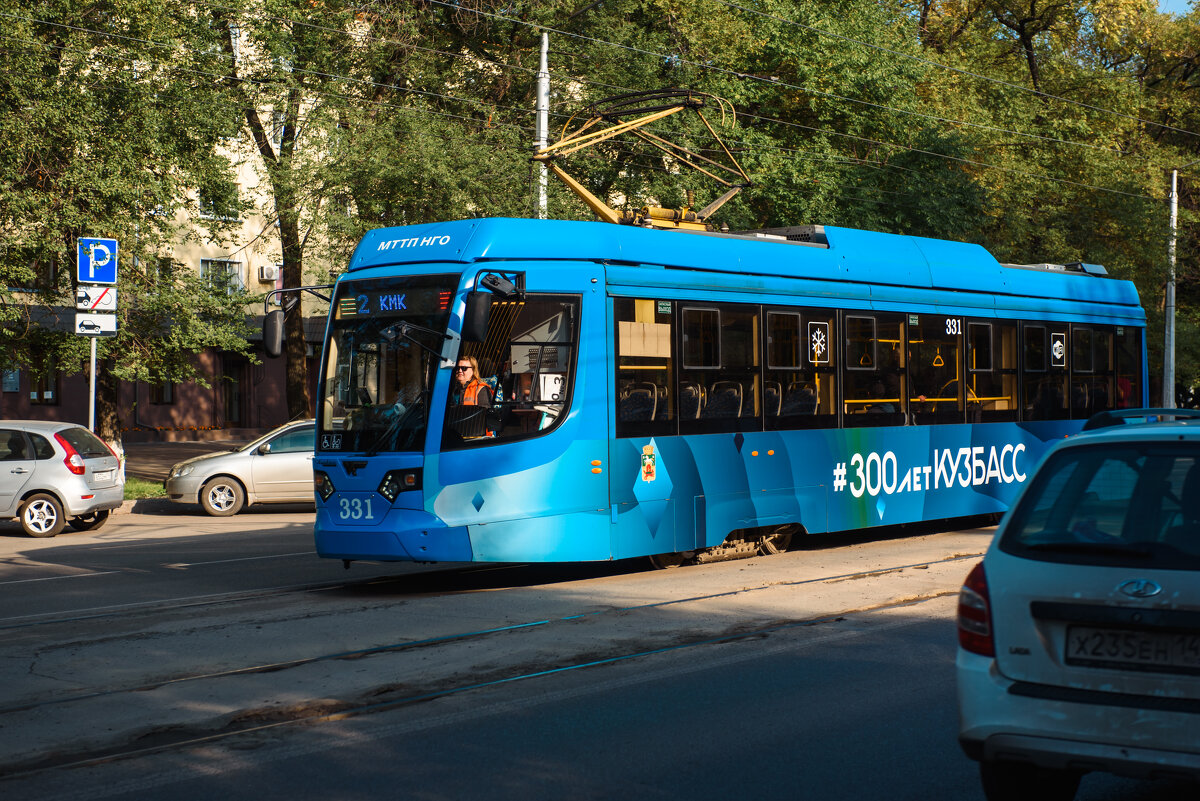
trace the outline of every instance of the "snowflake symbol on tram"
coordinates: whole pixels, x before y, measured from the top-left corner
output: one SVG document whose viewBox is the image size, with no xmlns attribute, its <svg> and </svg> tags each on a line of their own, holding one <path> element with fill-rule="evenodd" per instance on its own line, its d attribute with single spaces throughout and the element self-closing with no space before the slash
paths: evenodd
<svg viewBox="0 0 1200 801">
<path fill-rule="evenodd" d="M 820 329 L 815 329 L 812 334 L 811 339 L 812 361 L 816 363 L 821 361 L 826 349 L 826 337 L 824 331 Z"/>
</svg>

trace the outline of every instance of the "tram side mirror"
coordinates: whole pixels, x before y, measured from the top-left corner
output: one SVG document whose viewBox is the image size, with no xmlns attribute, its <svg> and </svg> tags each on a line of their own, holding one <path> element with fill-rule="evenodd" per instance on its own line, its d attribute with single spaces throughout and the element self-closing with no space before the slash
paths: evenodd
<svg viewBox="0 0 1200 801">
<path fill-rule="evenodd" d="M 471 291 L 467 294 L 462 331 L 462 339 L 466 342 L 483 342 L 486 338 L 493 297 L 490 292 Z"/>
<path fill-rule="evenodd" d="M 284 314 L 282 310 L 277 309 L 269 312 L 265 315 L 263 322 L 263 338 L 264 346 L 267 356 L 271 358 L 277 358 L 282 354 L 284 334 Z"/>
</svg>

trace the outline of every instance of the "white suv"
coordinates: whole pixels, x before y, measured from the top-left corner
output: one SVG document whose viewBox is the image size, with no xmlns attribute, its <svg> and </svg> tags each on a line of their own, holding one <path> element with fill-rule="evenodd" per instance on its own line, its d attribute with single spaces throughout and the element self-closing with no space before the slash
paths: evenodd
<svg viewBox="0 0 1200 801">
<path fill-rule="evenodd" d="M 984 560 L 971 571 L 959 597 L 957 670 L 961 744 L 968 756 L 979 761 L 987 799 L 1073 799 L 1083 773 L 1099 770 L 1134 777 L 1200 779 L 1200 412 L 1179 410 L 1124 410 L 1097 415 L 1080 434 L 1061 442 L 1046 457 L 997 532 Z"/>
</svg>

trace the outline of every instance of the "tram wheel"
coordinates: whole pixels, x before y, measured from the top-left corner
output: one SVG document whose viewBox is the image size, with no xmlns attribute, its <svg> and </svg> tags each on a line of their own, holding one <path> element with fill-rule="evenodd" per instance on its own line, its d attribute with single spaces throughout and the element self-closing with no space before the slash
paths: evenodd
<svg viewBox="0 0 1200 801">
<path fill-rule="evenodd" d="M 680 567 L 686 561 L 687 555 L 681 552 L 673 552 L 675 553 L 656 554 L 648 556 L 655 569 L 670 569 Z"/>
<path fill-rule="evenodd" d="M 788 551 L 794 532 L 794 525 L 784 525 L 776 528 L 761 539 L 759 543 L 759 553 L 763 555 L 779 554 Z"/>
</svg>

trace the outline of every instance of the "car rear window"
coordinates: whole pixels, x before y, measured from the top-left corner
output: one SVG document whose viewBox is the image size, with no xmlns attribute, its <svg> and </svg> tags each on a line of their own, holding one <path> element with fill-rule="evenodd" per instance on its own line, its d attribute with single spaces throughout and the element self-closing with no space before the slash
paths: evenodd
<svg viewBox="0 0 1200 801">
<path fill-rule="evenodd" d="M 37 433 L 30 432 L 28 436 L 33 443 L 35 459 L 40 460 L 46 460 L 55 457 L 55 451 L 49 440 Z"/>
<path fill-rule="evenodd" d="M 1052 455 L 1037 473 L 1004 530 L 999 547 L 1006 552 L 1051 561 L 1079 561 L 1153 567 L 1200 569 L 1200 446 L 1111 445 L 1067 448 Z"/>
<path fill-rule="evenodd" d="M 81 427 L 75 427 L 58 432 L 79 454 L 83 459 L 112 456 L 112 453 L 104 443 L 91 432 Z"/>
</svg>

